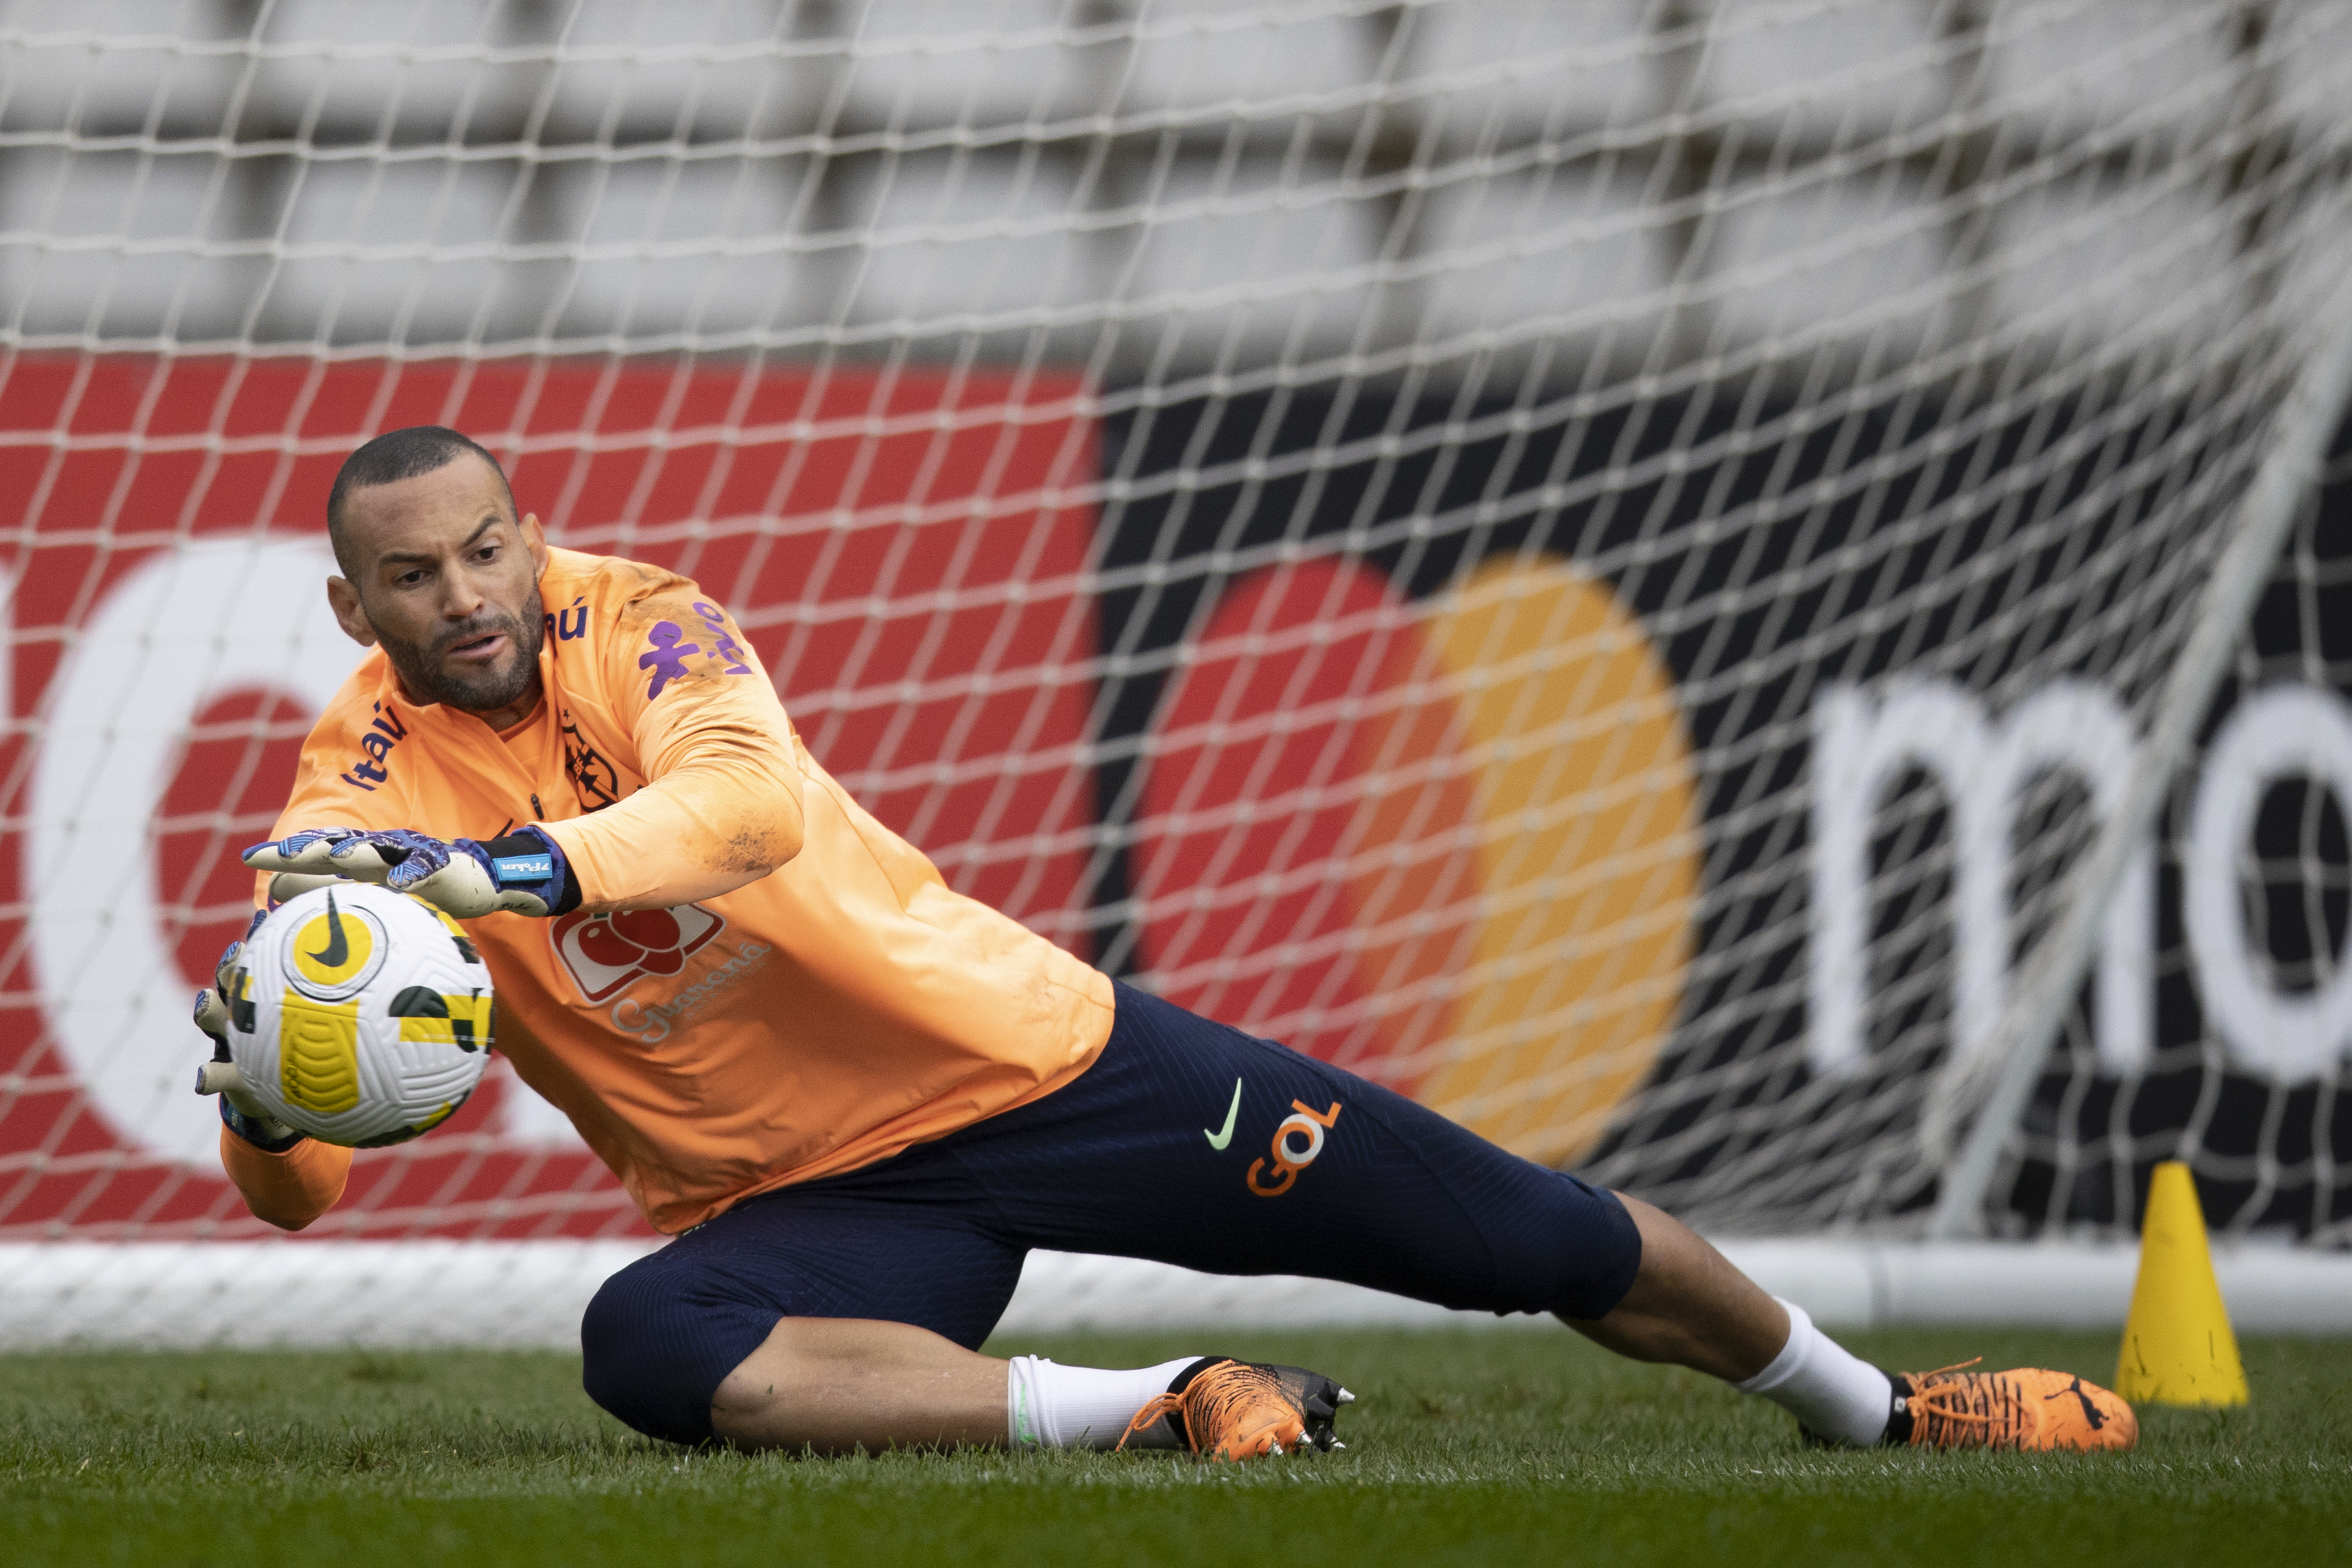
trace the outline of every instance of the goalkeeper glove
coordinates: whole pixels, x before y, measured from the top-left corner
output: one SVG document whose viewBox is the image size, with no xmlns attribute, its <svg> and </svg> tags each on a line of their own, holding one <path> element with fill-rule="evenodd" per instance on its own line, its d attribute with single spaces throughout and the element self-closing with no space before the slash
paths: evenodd
<svg viewBox="0 0 2352 1568">
<path fill-rule="evenodd" d="M 580 894 L 560 846 L 537 826 L 529 826 L 484 843 L 466 838 L 443 841 L 411 830 L 311 829 L 246 849 L 240 858 L 255 869 L 310 879 L 324 876 L 373 882 L 422 898 L 455 919 L 467 920 L 502 910 L 540 917 L 567 913 L 580 905 Z"/>
<path fill-rule="evenodd" d="M 266 911 L 256 911 L 245 939 L 229 943 L 216 965 L 214 984 L 196 993 L 194 1019 L 198 1028 L 213 1040 L 213 1059 L 200 1068 L 196 1082 L 197 1093 L 218 1095 L 223 1123 L 235 1134 L 268 1152 L 283 1152 L 303 1139 L 304 1134 L 272 1117 L 248 1089 L 233 1061 L 226 1037 L 233 1011 L 229 994 L 236 962 L 247 942 L 266 918 Z"/>
</svg>

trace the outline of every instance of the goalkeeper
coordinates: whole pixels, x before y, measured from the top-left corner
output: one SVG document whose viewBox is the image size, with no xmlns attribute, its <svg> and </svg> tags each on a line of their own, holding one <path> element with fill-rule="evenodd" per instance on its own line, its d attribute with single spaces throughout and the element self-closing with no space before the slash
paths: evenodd
<svg viewBox="0 0 2352 1568">
<path fill-rule="evenodd" d="M 1133 1256 L 1225 1274 L 1297 1273 L 1349 1281 L 1458 1309 L 1549 1313 L 1619 1353 L 1691 1366 L 1781 1405 L 1824 1443 L 2128 1447 L 2132 1412 L 2107 1392 L 2049 1371 L 1889 1374 L 1852 1356 L 1659 1209 L 1513 1156 L 1400 1095 L 1112 981 L 1003 915 L 949 889 L 927 858 L 863 810 L 807 752 L 732 619 L 684 577 L 623 560 L 550 549 L 488 453 L 456 431 L 421 426 L 376 437 L 344 462 L 327 503 L 339 572 L 326 588 L 344 630 L 373 648 L 311 731 L 276 841 L 246 852 L 268 899 L 336 875 L 389 882 L 467 921 L 499 986 L 499 1044 L 526 1083 L 562 1110 L 669 1243 L 604 1283 L 582 1324 L 586 1391 L 623 1422 L 662 1438 L 836 1451 L 910 1443 L 1179 1447 L 1232 1458 L 1329 1442 L 1345 1391 L 1319 1374 L 1204 1355 L 1126 1371 L 979 1355 L 1033 1247 Z M 222 1101 L 222 1159 L 257 1216 L 299 1230 L 339 1199 L 352 1156 Z"/>
</svg>

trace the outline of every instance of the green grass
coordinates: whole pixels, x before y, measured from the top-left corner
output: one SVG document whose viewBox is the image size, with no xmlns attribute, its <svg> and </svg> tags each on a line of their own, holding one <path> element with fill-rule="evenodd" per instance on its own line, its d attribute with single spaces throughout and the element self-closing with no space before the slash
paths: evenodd
<svg viewBox="0 0 2352 1568">
<path fill-rule="evenodd" d="M 1362 1395 L 1342 1421 L 1348 1452 L 1224 1468 L 1167 1455 L 897 1453 L 837 1461 L 683 1450 L 634 1437 L 579 1394 L 575 1359 L 549 1353 L 107 1353 L 0 1357 L 0 1559 L 9 1563 L 273 1564 L 615 1563 L 1866 1563 L 1915 1560 L 1997 1564 L 2352 1562 L 2352 1342 L 2255 1341 L 2245 1347 L 2255 1403 L 2237 1412 L 2147 1411 L 2137 1454 L 2042 1457 L 1806 1451 L 1781 1413 L 1694 1374 L 1619 1363 L 1560 1331 L 1456 1333 L 1331 1332 L 1024 1339 L 1015 1348 L 1093 1364 L 1139 1364 L 1206 1348 L 1325 1368 Z M 1855 1349 L 1889 1364 L 1936 1365 L 1982 1352 L 1994 1365 L 2040 1362 L 2102 1379 L 2113 1372 L 2113 1338 L 1951 1331 L 1853 1336 Z"/>
</svg>

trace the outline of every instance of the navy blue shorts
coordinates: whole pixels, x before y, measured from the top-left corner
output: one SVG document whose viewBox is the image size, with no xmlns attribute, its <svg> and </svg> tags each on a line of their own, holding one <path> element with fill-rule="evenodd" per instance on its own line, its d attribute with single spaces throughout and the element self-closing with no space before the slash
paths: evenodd
<svg viewBox="0 0 2352 1568">
<path fill-rule="evenodd" d="M 585 1388 L 601 1405 L 640 1432 L 687 1443 L 710 1436 L 709 1402 L 719 1383 L 788 1316 L 888 1320 L 916 1324 L 977 1349 L 1001 1318 L 1030 1248 L 1137 1257 L 1226 1275 L 1300 1274 L 1351 1282 L 1454 1308 L 1600 1318 L 1631 1288 L 1642 1249 L 1633 1220 L 1612 1194 L 1510 1154 L 1416 1103 L 1331 1066 L 1120 985 L 1114 1028 L 1097 1062 L 1056 1092 L 872 1166 L 749 1199 L 612 1277 L 583 1321 Z"/>
</svg>

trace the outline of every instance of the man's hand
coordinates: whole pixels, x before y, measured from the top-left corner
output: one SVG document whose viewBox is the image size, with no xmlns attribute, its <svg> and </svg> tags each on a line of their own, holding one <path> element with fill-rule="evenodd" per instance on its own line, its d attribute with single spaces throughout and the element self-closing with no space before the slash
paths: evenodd
<svg viewBox="0 0 2352 1568">
<path fill-rule="evenodd" d="M 268 1152 L 283 1152 L 303 1138 L 303 1133 L 274 1118 L 248 1090 L 233 1060 L 226 1037 L 231 1022 L 230 984 L 245 939 L 228 944 L 216 965 L 214 984 L 196 993 L 193 1021 L 213 1041 L 213 1058 L 200 1068 L 195 1087 L 199 1094 L 219 1094 L 221 1119 L 232 1132 Z M 247 941 L 266 917 L 266 911 L 257 911 L 247 931 Z"/>
<path fill-rule="evenodd" d="M 579 895 L 561 847 L 536 826 L 529 826 L 485 843 L 461 837 L 446 842 L 411 830 L 312 829 L 245 850 L 241 859 L 254 869 L 308 879 L 332 877 L 380 883 L 398 891 L 420 897 L 457 920 L 472 919 L 501 910 L 541 917 L 568 912 L 578 905 Z"/>
</svg>

